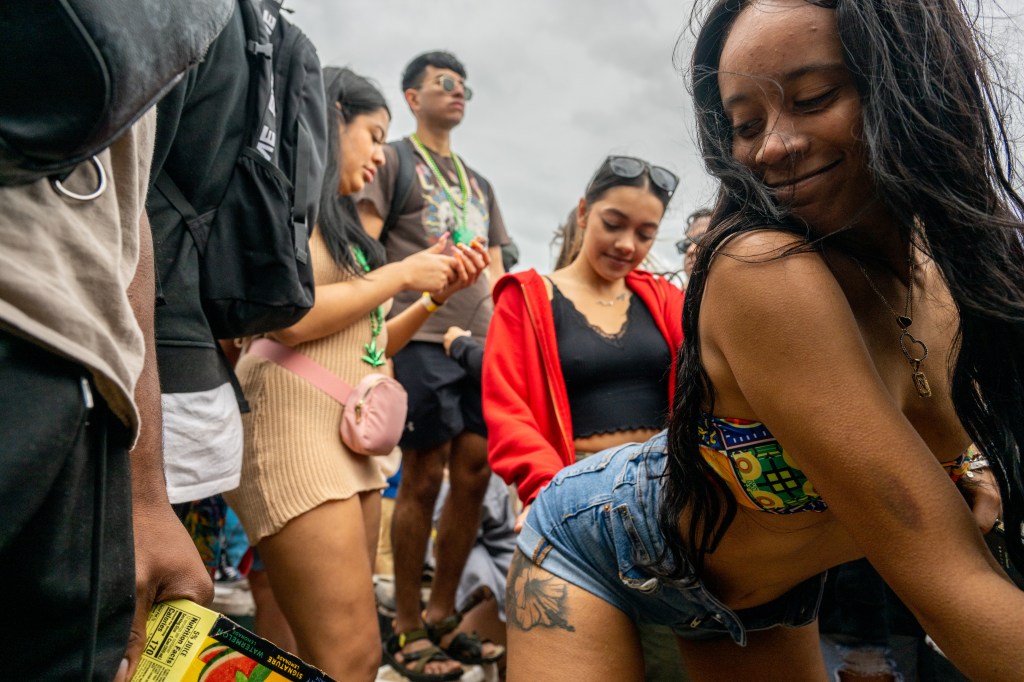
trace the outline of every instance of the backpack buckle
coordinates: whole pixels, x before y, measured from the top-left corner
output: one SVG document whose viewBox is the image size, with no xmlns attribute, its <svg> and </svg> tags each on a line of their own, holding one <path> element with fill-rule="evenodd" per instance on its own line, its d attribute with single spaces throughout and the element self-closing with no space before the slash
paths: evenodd
<svg viewBox="0 0 1024 682">
<path fill-rule="evenodd" d="M 270 43 L 260 43 L 254 40 L 248 40 L 246 44 L 247 49 L 250 53 L 268 58 L 272 58 L 273 54 L 273 45 Z"/>
</svg>

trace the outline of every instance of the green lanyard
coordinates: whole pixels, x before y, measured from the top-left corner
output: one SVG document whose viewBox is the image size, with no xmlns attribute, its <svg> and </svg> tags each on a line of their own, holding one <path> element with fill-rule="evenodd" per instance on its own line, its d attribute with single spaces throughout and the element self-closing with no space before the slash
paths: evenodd
<svg viewBox="0 0 1024 682">
<path fill-rule="evenodd" d="M 386 364 L 384 357 L 384 349 L 379 349 L 377 345 L 377 339 L 383 327 L 383 305 L 378 305 L 370 314 L 372 336 L 370 342 L 364 344 L 363 349 L 365 354 L 361 356 L 361 360 L 375 368 Z M 370 268 L 366 259 L 365 255 L 359 247 L 353 245 L 352 249 L 354 257 L 365 272 L 370 272 Z"/>
<path fill-rule="evenodd" d="M 457 220 L 457 226 L 453 239 L 455 244 L 468 243 L 472 240 L 473 236 L 467 229 L 467 214 L 471 195 L 467 174 L 459 157 L 453 151 L 451 155 L 459 182 L 461 195 L 461 202 L 456 199 L 450 186 L 426 147 L 414 132 L 409 138 L 416 149 L 424 159 L 438 183 L 443 190 Z"/>
</svg>

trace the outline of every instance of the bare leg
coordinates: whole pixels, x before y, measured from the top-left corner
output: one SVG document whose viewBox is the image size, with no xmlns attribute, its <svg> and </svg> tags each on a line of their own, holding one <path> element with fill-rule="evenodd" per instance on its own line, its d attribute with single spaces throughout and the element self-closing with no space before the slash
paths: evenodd
<svg viewBox="0 0 1024 682">
<path fill-rule="evenodd" d="M 562 682 L 589 682 L 593 680 L 613 680 L 617 682 L 643 682 L 643 658 L 636 628 L 626 615 L 608 603 L 538 567 L 517 551 L 510 567 L 506 604 L 508 647 L 507 682 L 533 682 L 537 680 L 558 680 Z"/>
<path fill-rule="evenodd" d="M 365 537 L 367 542 L 367 554 L 372 574 L 375 567 L 380 529 L 382 498 L 379 492 L 365 494 L 360 496 Z"/>
<path fill-rule="evenodd" d="M 455 596 L 468 556 L 477 536 L 482 503 L 491 474 L 487 459 L 487 440 L 476 434 L 465 432 L 454 438 L 449 465 L 450 488 L 438 523 L 436 543 L 436 571 L 429 603 L 426 610 L 426 621 L 434 623 L 456 612 Z"/>
<path fill-rule="evenodd" d="M 821 652 L 817 623 L 800 628 L 777 627 L 767 630 L 748 633 L 748 645 L 742 648 L 727 638 L 699 641 L 679 639 L 679 646 L 691 679 L 695 682 L 756 679 L 760 682 L 827 682 L 827 676 Z"/>
<path fill-rule="evenodd" d="M 432 525 L 433 509 L 443 479 L 444 465 L 450 451 L 450 442 L 436 448 L 420 450 L 403 450 L 403 470 L 392 519 L 391 534 L 395 573 L 396 633 L 407 633 L 422 627 L 420 608 L 420 587 L 424 557 Z M 429 663 L 423 671 L 430 674 L 440 674 L 461 668 L 454 660 Z M 407 644 L 404 651 L 413 652 L 432 646 L 429 641 L 421 640 Z M 396 659 L 403 660 L 400 653 Z"/>
<path fill-rule="evenodd" d="M 394 567 L 391 537 L 391 527 L 395 502 L 393 498 L 386 498 L 382 496 L 380 502 L 381 507 L 380 514 L 380 528 L 376 550 L 376 559 L 374 567 L 375 574 L 394 577 Z"/>
<path fill-rule="evenodd" d="M 297 652 L 298 647 L 290 627 L 275 598 L 265 569 L 250 570 L 248 576 L 251 592 L 256 606 L 255 623 L 255 633 L 287 651 L 293 653 Z"/>
<path fill-rule="evenodd" d="M 380 663 L 379 635 L 373 590 L 363 500 L 370 496 L 379 497 L 379 492 L 371 491 L 349 499 L 329 501 L 292 520 L 278 533 L 262 540 L 258 545 L 275 595 L 295 635 L 300 656 L 341 682 L 373 682 Z"/>
</svg>

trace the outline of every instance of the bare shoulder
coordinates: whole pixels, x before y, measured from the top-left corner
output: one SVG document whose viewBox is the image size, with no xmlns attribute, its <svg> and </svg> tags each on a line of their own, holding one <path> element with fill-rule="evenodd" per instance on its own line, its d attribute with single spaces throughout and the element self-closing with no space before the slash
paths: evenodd
<svg viewBox="0 0 1024 682">
<path fill-rule="evenodd" d="M 545 286 L 549 300 L 553 299 L 554 293 L 554 287 L 557 286 L 563 289 L 571 289 L 574 284 L 571 278 L 567 277 L 565 268 L 550 273 L 541 277 Z"/>
<path fill-rule="evenodd" d="M 772 405 L 755 405 L 759 398 L 810 390 L 807 382 L 829 382 L 835 373 L 837 358 L 841 358 L 846 371 L 869 374 L 873 371 L 856 318 L 843 289 L 821 254 L 796 236 L 782 232 L 765 230 L 739 236 L 727 243 L 713 259 L 700 305 L 699 327 L 701 360 L 715 388 L 716 406 L 730 414 L 766 422 Z M 829 358 L 833 361 L 819 368 L 811 360 Z"/>
<path fill-rule="evenodd" d="M 742 311 L 742 317 L 767 322 L 777 316 L 786 320 L 805 315 L 813 316 L 849 310 L 842 288 L 821 254 L 799 236 L 778 230 L 763 229 L 739 235 L 719 247 L 711 263 L 702 303 L 702 318 L 705 311 L 719 318 L 731 319 L 730 311 Z"/>
<path fill-rule="evenodd" d="M 820 271 L 819 265 L 827 270 L 821 255 L 800 236 L 784 231 L 769 229 L 762 229 L 737 235 L 719 246 L 712 260 L 709 278 L 761 276 L 766 272 L 784 272 L 795 273 L 810 268 L 810 272 Z"/>
<path fill-rule="evenodd" d="M 724 255 L 747 258 L 753 261 L 769 260 L 790 250 L 804 246 L 808 244 L 806 239 L 789 231 L 766 227 L 739 233 L 724 241 L 716 250 L 716 256 Z"/>
</svg>

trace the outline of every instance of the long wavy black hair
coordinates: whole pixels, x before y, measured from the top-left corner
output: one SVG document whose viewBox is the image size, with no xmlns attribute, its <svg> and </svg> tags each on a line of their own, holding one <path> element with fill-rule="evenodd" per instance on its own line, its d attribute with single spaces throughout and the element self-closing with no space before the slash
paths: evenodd
<svg viewBox="0 0 1024 682">
<path fill-rule="evenodd" d="M 958 351 L 950 361 L 952 397 L 960 420 L 976 445 L 989 457 L 1000 483 L 1011 561 L 1019 568 L 1024 567 L 1020 530 L 1024 508 L 1021 455 L 1024 438 L 1024 245 L 1021 218 L 1024 211 L 1011 143 L 1004 127 L 1007 92 L 987 72 L 991 59 L 963 0 L 806 0 L 835 11 L 844 57 L 861 97 L 864 144 L 877 195 L 916 245 L 930 256 L 943 275 L 959 313 Z M 736 502 L 699 454 L 696 433 L 702 410 L 713 409 L 713 388 L 701 362 L 698 327 L 704 286 L 713 255 L 733 234 L 771 226 L 804 234 L 816 248 L 807 228 L 788 218 L 765 185 L 731 155 L 731 128 L 723 109 L 716 76 L 722 49 L 735 18 L 757 0 L 716 0 L 704 11 L 690 68 L 690 81 L 697 120 L 698 140 L 707 169 L 721 182 L 711 228 L 703 239 L 684 307 L 684 335 L 669 433 L 669 461 L 659 521 L 679 575 L 685 559 L 701 571 L 706 554 L 715 548 L 735 516 Z M 692 515 L 688 533 L 681 537 L 677 520 L 685 509 Z"/>
<path fill-rule="evenodd" d="M 338 120 L 347 125 L 356 117 L 383 109 L 391 115 L 383 94 L 372 82 L 347 68 L 325 67 L 323 72 L 327 106 L 328 151 L 319 207 L 319 227 L 327 247 L 338 266 L 342 269 L 361 276 L 364 271 L 353 255 L 353 247 L 361 248 L 371 269 L 381 266 L 385 261 L 385 251 L 379 241 L 369 236 L 363 228 L 352 197 L 340 195 L 338 190 L 341 158 L 340 138 Z"/>
</svg>

